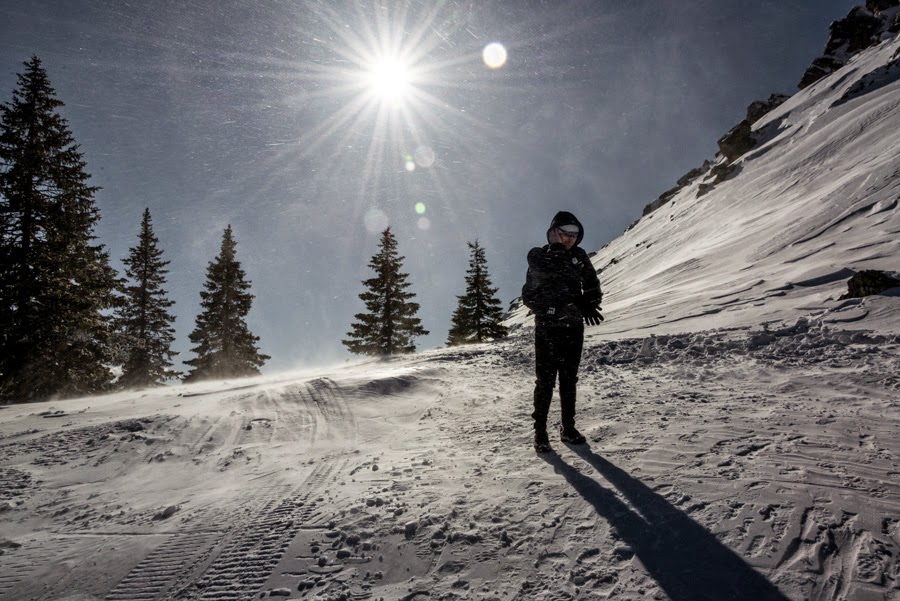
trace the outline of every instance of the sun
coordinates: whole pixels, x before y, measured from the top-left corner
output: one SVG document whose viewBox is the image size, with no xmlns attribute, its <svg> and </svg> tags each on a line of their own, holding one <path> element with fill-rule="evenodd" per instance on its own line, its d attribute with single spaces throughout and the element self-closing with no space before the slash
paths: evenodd
<svg viewBox="0 0 900 601">
<path fill-rule="evenodd" d="M 352 172 L 359 198 L 400 198 L 408 185 L 429 186 L 440 191 L 454 188 L 445 178 L 448 171 L 440 167 L 438 148 L 471 148 L 473 141 L 493 133 L 493 126 L 468 109 L 475 94 L 503 83 L 497 76 L 482 84 L 478 66 L 496 70 L 504 65 L 505 48 L 496 43 L 483 55 L 483 42 L 469 42 L 473 34 L 466 29 L 469 15 L 451 0 L 437 0 L 433 3 L 406 2 L 348 3 L 350 10 L 340 12 L 329 3 L 314 3 L 316 29 L 308 32 L 309 47 L 306 52 L 316 59 L 297 64 L 296 74 L 303 77 L 303 91 L 296 97 L 298 106 L 317 117 L 296 142 L 305 157 L 325 153 L 335 157 L 334 168 Z M 343 166 L 355 162 L 352 170 Z"/>
<path fill-rule="evenodd" d="M 372 65 L 367 75 L 368 83 L 373 94 L 384 100 L 401 100 L 408 96 L 412 87 L 412 80 L 410 66 L 400 59 L 395 57 L 383 57 Z"/>
</svg>

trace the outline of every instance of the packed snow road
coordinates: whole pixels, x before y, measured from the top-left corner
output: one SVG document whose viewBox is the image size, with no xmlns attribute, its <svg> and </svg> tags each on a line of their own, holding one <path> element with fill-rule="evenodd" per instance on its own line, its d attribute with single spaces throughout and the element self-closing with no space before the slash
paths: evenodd
<svg viewBox="0 0 900 601">
<path fill-rule="evenodd" d="M 569 447 L 553 440 L 554 452 L 537 456 L 530 448 L 531 349 L 527 329 L 505 343 L 428 352 L 410 358 L 237 383 L 205 384 L 0 409 L 0 601 L 24 600 L 317 599 L 717 599 L 900 599 L 900 353 L 896 336 L 844 331 L 803 320 L 782 329 L 716 331 L 589 344 L 583 358 L 578 419 L 590 445 Z"/>
</svg>

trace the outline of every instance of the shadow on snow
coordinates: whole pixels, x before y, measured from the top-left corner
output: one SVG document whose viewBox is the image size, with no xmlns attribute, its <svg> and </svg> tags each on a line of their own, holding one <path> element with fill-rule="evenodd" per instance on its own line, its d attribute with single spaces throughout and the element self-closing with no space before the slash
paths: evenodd
<svg viewBox="0 0 900 601">
<path fill-rule="evenodd" d="M 615 529 L 622 540 L 630 546 L 649 574 L 673 601 L 790 601 L 776 587 L 732 550 L 721 543 L 707 530 L 640 481 L 585 447 L 571 446 L 573 450 L 621 493 L 632 506 L 625 505 L 614 493 L 569 464 L 554 452 L 540 455 Z"/>
</svg>

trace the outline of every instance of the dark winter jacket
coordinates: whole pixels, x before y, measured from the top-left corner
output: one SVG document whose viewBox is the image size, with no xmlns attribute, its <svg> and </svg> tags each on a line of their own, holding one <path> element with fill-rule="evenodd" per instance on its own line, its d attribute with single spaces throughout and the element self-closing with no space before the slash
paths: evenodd
<svg viewBox="0 0 900 601">
<path fill-rule="evenodd" d="M 578 225 L 580 232 L 575 246 L 568 250 L 559 243 L 532 248 L 528 254 L 528 270 L 522 292 L 522 299 L 525 305 L 534 312 L 537 326 L 566 327 L 582 327 L 582 314 L 577 305 L 583 303 L 589 304 L 600 303 L 602 295 L 598 278 L 587 254 L 578 244 L 583 238 L 583 227 L 571 213 L 560 212 L 554 219 L 548 232 L 548 236 L 554 228 L 569 224 Z"/>
</svg>

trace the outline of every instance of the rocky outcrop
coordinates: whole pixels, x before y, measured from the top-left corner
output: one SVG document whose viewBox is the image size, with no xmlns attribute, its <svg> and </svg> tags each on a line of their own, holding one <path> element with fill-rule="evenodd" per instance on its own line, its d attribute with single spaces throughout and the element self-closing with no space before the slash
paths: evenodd
<svg viewBox="0 0 900 601">
<path fill-rule="evenodd" d="M 878 43 L 883 34 L 893 32 L 900 27 L 896 7 L 900 6 L 900 0 L 868 0 L 865 7 L 856 7 L 843 19 L 833 22 L 830 27 L 830 34 L 822 56 L 815 59 L 804 74 L 798 88 L 803 89 L 844 66 L 853 55 Z"/>
<path fill-rule="evenodd" d="M 850 298 L 860 298 L 868 296 L 880 294 L 889 289 L 900 287 L 900 279 L 897 279 L 887 272 L 876 270 L 864 270 L 855 274 L 848 282 L 848 292 L 840 297 L 839 301 Z"/>
<path fill-rule="evenodd" d="M 764 116 L 785 102 L 789 97 L 782 94 L 771 94 L 768 100 L 752 102 L 748 107 L 746 117 L 731 130 L 718 140 L 718 144 L 721 154 L 731 163 L 754 147 L 757 141 L 752 130 L 752 125 Z"/>
<path fill-rule="evenodd" d="M 710 175 L 705 182 L 699 184 L 698 188 L 697 197 L 701 197 L 709 192 L 718 184 L 724 181 L 729 177 L 737 170 L 737 166 L 728 162 L 722 162 L 715 165 L 710 171 Z"/>
<path fill-rule="evenodd" d="M 772 93 L 767 101 L 754 101 L 748 106 L 746 120 L 753 124 L 789 99 L 789 95 L 779 94 Z"/>
<path fill-rule="evenodd" d="M 751 124 L 746 118 L 733 128 L 721 138 L 717 142 L 722 155 L 731 163 L 751 149 L 756 145 L 756 141 L 752 135 Z"/>
<path fill-rule="evenodd" d="M 855 54 L 877 43 L 886 34 L 900 32 L 900 0 L 867 0 L 865 8 L 857 7 L 851 10 L 847 17 L 831 24 L 829 38 L 822 56 L 814 60 L 804 75 L 800 85 L 801 90 L 840 68 Z M 784 94 L 773 94 L 766 100 L 753 101 L 748 107 L 746 118 L 718 140 L 721 159 L 714 164 L 707 160 L 703 166 L 692 170 L 677 180 L 676 186 L 666 191 L 643 208 L 642 219 L 670 202 L 678 193 L 701 177 L 706 176 L 698 185 L 697 196 L 703 196 L 736 172 L 738 167 L 735 162 L 758 144 L 760 134 L 754 131 L 752 125 L 790 98 Z M 631 230 L 641 219 L 630 225 L 625 231 Z M 883 77 L 878 81 L 889 81 Z"/>
<path fill-rule="evenodd" d="M 707 180 L 699 184 L 698 197 L 702 196 L 712 190 L 715 185 L 722 182 L 735 171 L 733 162 L 755 146 L 757 142 L 752 131 L 752 124 L 785 102 L 789 97 L 782 94 L 771 94 L 767 100 L 754 101 L 747 107 L 747 117 L 718 141 L 720 153 L 727 161 L 714 165 L 707 159 L 701 167 L 693 169 L 677 180 L 676 186 L 663 193 L 655 200 L 644 207 L 642 214 L 645 217 L 671 201 L 676 194 L 699 178 L 709 173 Z"/>
<path fill-rule="evenodd" d="M 644 207 L 642 213 L 642 217 L 645 217 L 671 201 L 671 199 L 682 189 L 679 187 L 674 187 L 661 194 L 658 198 Z M 632 226 L 637 224 L 635 222 Z"/>
<path fill-rule="evenodd" d="M 711 164 L 707 159 L 702 166 L 693 169 L 677 180 L 678 187 L 684 187 L 709 170 Z"/>
<path fill-rule="evenodd" d="M 677 185 L 663 193 L 654 201 L 645 206 L 643 210 L 642 216 L 646 216 L 669 202 L 682 189 L 704 174 L 710 169 L 711 164 L 707 159 L 701 167 L 694 168 L 677 180 Z"/>
</svg>

